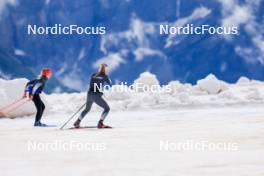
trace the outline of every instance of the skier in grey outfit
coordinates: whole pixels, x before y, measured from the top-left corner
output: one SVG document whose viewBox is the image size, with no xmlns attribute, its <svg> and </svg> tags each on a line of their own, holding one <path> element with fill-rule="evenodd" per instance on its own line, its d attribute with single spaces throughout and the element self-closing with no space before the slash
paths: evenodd
<svg viewBox="0 0 264 176">
<path fill-rule="evenodd" d="M 107 65 L 105 64 L 101 64 L 98 72 L 93 74 L 92 74 L 90 82 L 90 87 L 87 94 L 86 108 L 84 109 L 78 119 L 75 121 L 74 126 L 75 128 L 79 128 L 80 126 L 81 121 L 90 110 L 92 106 L 93 103 L 97 103 L 96 104 L 104 109 L 101 115 L 101 117 L 98 123 L 97 127 L 100 128 L 111 128 L 110 126 L 104 125 L 103 121 L 104 121 L 110 110 L 110 108 L 106 101 L 102 98 L 103 93 L 102 92 L 100 89 L 105 83 L 111 86 L 111 82 L 107 74 L 106 73 L 106 69 Z"/>
</svg>

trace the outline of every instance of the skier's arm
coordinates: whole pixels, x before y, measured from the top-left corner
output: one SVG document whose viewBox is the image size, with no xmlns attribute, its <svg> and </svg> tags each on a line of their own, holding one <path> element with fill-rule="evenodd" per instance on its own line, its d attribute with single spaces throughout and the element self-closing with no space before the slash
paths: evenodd
<svg viewBox="0 0 264 176">
<path fill-rule="evenodd" d="M 27 92 L 25 90 L 22 97 L 22 98 L 26 98 L 27 96 Z"/>
<path fill-rule="evenodd" d="M 42 82 L 37 82 L 33 87 L 33 89 L 31 93 L 30 91 L 30 96 L 33 96 L 39 88 L 43 86 L 45 84 Z"/>
<path fill-rule="evenodd" d="M 105 81 L 108 85 L 112 86 L 112 82 L 108 76 L 106 76 Z"/>
<path fill-rule="evenodd" d="M 25 87 L 24 92 L 22 98 L 26 98 L 29 94 L 30 92 L 30 82 L 28 82 Z"/>
<path fill-rule="evenodd" d="M 24 92 L 22 98 L 26 98 L 27 96 L 27 92 Z"/>
<path fill-rule="evenodd" d="M 26 98 L 27 92 L 27 90 L 28 84 L 26 84 L 22 98 Z"/>
</svg>

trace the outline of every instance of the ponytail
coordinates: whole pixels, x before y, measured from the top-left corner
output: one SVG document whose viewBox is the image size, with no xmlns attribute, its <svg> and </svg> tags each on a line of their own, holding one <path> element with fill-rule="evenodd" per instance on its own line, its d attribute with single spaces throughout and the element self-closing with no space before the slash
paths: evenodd
<svg viewBox="0 0 264 176">
<path fill-rule="evenodd" d="M 94 77 L 98 77 L 100 75 L 107 75 L 106 72 L 106 70 L 107 64 L 103 63 L 104 64 L 101 64 L 98 71 Z"/>
</svg>

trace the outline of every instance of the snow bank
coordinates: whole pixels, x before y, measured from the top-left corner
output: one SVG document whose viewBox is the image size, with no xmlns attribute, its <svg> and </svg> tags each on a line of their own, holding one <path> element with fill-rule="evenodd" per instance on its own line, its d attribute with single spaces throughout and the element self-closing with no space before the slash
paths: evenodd
<svg viewBox="0 0 264 176">
<path fill-rule="evenodd" d="M 227 83 L 224 82 L 219 80 L 212 74 L 209 75 L 205 78 L 201 80 L 197 81 L 197 84 L 200 89 L 205 91 L 209 93 L 210 94 L 216 94 L 221 92 L 222 91 L 226 90 L 228 87 Z"/>
<path fill-rule="evenodd" d="M 0 95 L 1 99 L 0 104 L 0 109 L 21 98 L 23 94 L 24 88 L 28 80 L 23 78 L 23 79 L 6 80 L 0 79 Z M 26 103 L 26 104 L 14 111 L 7 114 L 8 117 L 13 117 L 29 115 L 35 112 L 35 108 L 33 104 L 34 103 Z"/>
<path fill-rule="evenodd" d="M 160 85 L 160 84 L 156 76 L 157 75 L 152 74 L 149 72 L 145 72 L 141 74 L 140 74 L 139 78 L 134 81 L 133 85 L 139 84 L 143 85 L 147 87 L 155 86 L 156 85 Z M 138 89 L 138 91 L 142 92 L 145 90 L 141 89 Z"/>
<path fill-rule="evenodd" d="M 149 86 L 158 84 L 161 88 L 162 91 L 157 93 L 140 91 L 131 92 L 125 91 L 116 91 L 121 88 L 125 89 L 129 87 L 125 85 L 114 85 L 111 92 L 110 90 L 104 92 L 104 97 L 108 102 L 112 111 L 114 111 L 157 109 L 161 108 L 166 109 L 189 108 L 193 108 L 209 106 L 226 106 L 244 104 L 264 103 L 264 94 L 263 96 L 264 83 L 259 81 L 251 81 L 247 84 L 241 84 L 241 82 L 236 84 L 229 84 L 217 79 L 214 75 L 210 75 L 203 79 L 198 81 L 197 85 L 183 84 L 178 81 L 172 81 L 164 86 L 160 86 L 156 76 L 148 72 L 140 74 L 139 78 L 134 81 L 134 83 L 140 83 Z M 75 94 L 63 94 L 49 95 L 47 98 L 50 104 L 57 105 L 53 106 L 51 111 L 55 112 L 62 111 L 68 111 L 73 112 L 85 102 L 86 98 L 86 93 Z M 91 111 L 101 111 L 100 107 L 94 105 Z M 168 90 L 170 91 L 163 91 Z"/>
<path fill-rule="evenodd" d="M 172 81 L 164 86 L 160 86 L 156 76 L 148 72 L 144 72 L 133 82 L 143 84 L 147 86 L 157 85 L 161 88 L 161 92 L 139 91 L 117 91 L 121 88 L 126 89 L 129 87 L 125 85 L 114 85 L 111 90 L 106 90 L 103 96 L 109 104 L 112 111 L 159 109 L 159 108 L 166 109 L 188 108 L 224 106 L 248 104 L 264 103 L 264 83 L 259 81 L 249 80 L 246 78 L 242 78 L 235 84 L 228 84 L 218 79 L 213 75 L 209 75 L 204 79 L 197 81 L 197 85 L 183 84 L 178 81 Z M 67 93 L 46 95 L 42 95 L 44 99 L 46 99 L 48 104 L 53 105 L 46 109 L 46 113 L 56 113 L 61 112 L 72 113 L 74 112 L 85 103 L 87 94 L 85 91 L 81 93 L 73 93 L 69 94 Z M 27 80 L 23 79 L 15 80 L 7 81 L 1 80 L 0 94 L 2 98 L 0 106 L 7 104 L 20 97 L 23 91 L 23 87 Z M 13 116 L 21 116 L 34 113 L 36 108 L 31 104 L 29 104 L 12 115 Z M 101 111 L 101 108 L 96 105 L 93 105 L 92 111 Z"/>
<path fill-rule="evenodd" d="M 148 86 L 155 85 L 159 85 L 159 82 L 156 76 L 156 75 L 153 74 L 149 72 L 143 72 L 145 73 L 141 73 L 139 77 L 139 78 L 134 81 L 134 85 L 136 83 L 143 83 L 145 85 L 150 85 Z"/>
<path fill-rule="evenodd" d="M 240 77 L 236 84 L 239 85 L 245 85 L 250 84 L 250 80 L 246 77 Z"/>
</svg>

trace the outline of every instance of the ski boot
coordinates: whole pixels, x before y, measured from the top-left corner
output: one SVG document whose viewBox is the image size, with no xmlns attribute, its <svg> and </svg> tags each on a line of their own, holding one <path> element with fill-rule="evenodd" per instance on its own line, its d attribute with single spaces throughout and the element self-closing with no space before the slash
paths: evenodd
<svg viewBox="0 0 264 176">
<path fill-rule="evenodd" d="M 47 127 L 47 125 L 40 122 L 35 122 L 34 125 L 36 127 Z"/>
<path fill-rule="evenodd" d="M 78 119 L 74 122 L 73 126 L 76 128 L 80 128 L 80 123 L 81 121 L 82 120 Z"/>
<path fill-rule="evenodd" d="M 105 125 L 103 124 L 103 120 L 100 120 L 98 123 L 97 127 L 98 129 L 107 128 L 113 128 L 111 126 Z"/>
</svg>

